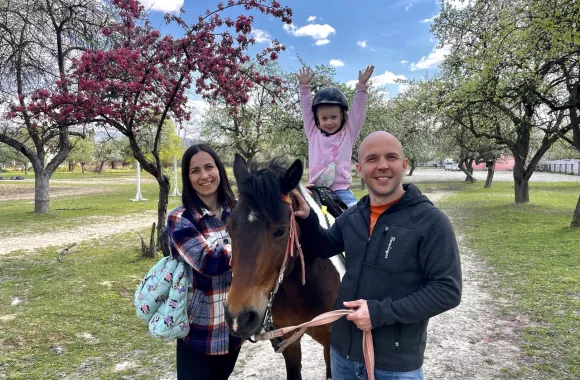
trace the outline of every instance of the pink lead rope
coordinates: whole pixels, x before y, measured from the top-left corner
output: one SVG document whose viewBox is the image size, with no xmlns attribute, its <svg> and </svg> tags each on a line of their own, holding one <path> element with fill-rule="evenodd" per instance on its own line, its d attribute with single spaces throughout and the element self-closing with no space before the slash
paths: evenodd
<svg viewBox="0 0 580 380">
<path fill-rule="evenodd" d="M 255 341 L 269 340 L 283 336 L 295 330 L 300 330 L 284 341 L 276 352 L 281 353 L 287 347 L 301 337 L 309 327 L 319 326 L 333 322 L 355 311 L 353 310 L 341 309 L 324 313 L 317 316 L 310 321 L 296 326 L 292 326 L 258 334 L 253 337 Z M 274 290 L 275 295 L 282 280 L 286 263 L 288 256 L 294 257 L 294 246 L 296 246 L 302 265 L 302 283 L 304 286 L 305 280 L 305 267 L 303 253 L 299 241 L 291 198 L 287 195 L 281 195 L 282 200 L 289 204 L 290 212 L 290 234 L 288 240 L 287 249 L 281 269 L 278 281 Z M 367 375 L 369 380 L 374 380 L 374 350 L 371 331 L 363 331 L 363 352 Z"/>
</svg>

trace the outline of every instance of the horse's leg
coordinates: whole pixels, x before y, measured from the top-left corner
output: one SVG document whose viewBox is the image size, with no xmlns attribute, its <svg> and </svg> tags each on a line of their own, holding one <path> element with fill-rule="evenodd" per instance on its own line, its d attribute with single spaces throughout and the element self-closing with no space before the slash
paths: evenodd
<svg viewBox="0 0 580 380">
<path fill-rule="evenodd" d="M 330 352 L 330 325 L 326 325 L 307 329 L 307 332 L 315 341 L 323 345 L 324 349 L 324 358 L 326 366 L 326 378 L 331 379 Z"/>
<path fill-rule="evenodd" d="M 301 345 L 300 339 L 285 348 L 283 352 L 283 356 L 285 360 L 287 376 L 287 380 L 301 380 Z"/>
</svg>

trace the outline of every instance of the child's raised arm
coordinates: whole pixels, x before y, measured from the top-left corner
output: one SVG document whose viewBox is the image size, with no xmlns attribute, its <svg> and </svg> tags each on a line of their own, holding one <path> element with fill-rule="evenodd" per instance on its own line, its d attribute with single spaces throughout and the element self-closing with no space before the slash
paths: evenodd
<svg viewBox="0 0 580 380">
<path fill-rule="evenodd" d="M 300 86 L 300 100 L 303 119 L 304 128 L 307 138 L 311 138 L 310 137 L 315 130 L 314 115 L 312 111 L 312 98 L 310 84 L 314 76 L 314 72 L 309 68 L 301 68 L 296 76 L 299 82 Z"/>
<path fill-rule="evenodd" d="M 301 68 L 296 76 L 297 76 L 300 86 L 309 85 L 310 85 L 311 82 L 314 76 L 314 72 L 309 68 Z"/>
<path fill-rule="evenodd" d="M 374 65 L 370 65 L 364 70 L 359 70 L 358 81 L 356 85 L 356 90 L 352 105 L 351 111 L 349 113 L 350 132 L 352 141 L 356 141 L 359 135 L 366 118 L 366 104 L 368 96 L 367 91 L 367 83 L 374 71 Z"/>
</svg>

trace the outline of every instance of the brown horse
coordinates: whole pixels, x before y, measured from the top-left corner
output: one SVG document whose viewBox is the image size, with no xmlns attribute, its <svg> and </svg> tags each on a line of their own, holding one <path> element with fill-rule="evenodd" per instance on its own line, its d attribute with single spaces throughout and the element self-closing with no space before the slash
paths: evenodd
<svg viewBox="0 0 580 380">
<path fill-rule="evenodd" d="M 298 159 L 287 169 L 274 160 L 261 170 L 257 165 L 248 170 L 246 162 L 241 156 L 235 155 L 234 172 L 238 184 L 239 200 L 228 222 L 228 228 L 232 241 L 232 253 L 233 279 L 225 305 L 226 322 L 232 334 L 247 339 L 261 330 L 268 305 L 269 297 L 276 285 L 279 272 L 283 264 L 290 232 L 291 214 L 289 206 L 283 199 L 293 189 L 298 187 L 303 171 L 302 163 Z M 297 325 L 310 320 L 319 314 L 332 310 L 337 294 L 341 276 L 330 259 L 313 258 L 305 251 L 305 284 L 302 286 L 302 269 L 300 259 L 289 257 L 284 269 L 284 277 L 274 298 L 271 309 L 273 324 L 277 328 Z M 301 349 L 299 339 L 283 351 L 288 379 L 301 379 Z M 330 379 L 330 325 L 310 328 L 305 332 L 324 347 L 324 356 L 326 364 L 326 376 Z M 314 201 L 300 188 L 311 206 L 315 206 Z M 297 206 L 293 198 L 293 207 Z"/>
</svg>

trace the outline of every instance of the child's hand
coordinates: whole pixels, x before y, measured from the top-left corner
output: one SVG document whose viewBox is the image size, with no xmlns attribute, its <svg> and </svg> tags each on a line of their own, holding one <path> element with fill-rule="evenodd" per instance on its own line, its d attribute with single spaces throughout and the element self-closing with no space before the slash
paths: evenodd
<svg viewBox="0 0 580 380">
<path fill-rule="evenodd" d="M 309 85 L 314 76 L 314 72 L 312 72 L 310 68 L 301 68 L 298 74 L 296 74 L 297 77 L 300 85 Z"/>
<path fill-rule="evenodd" d="M 358 80 L 359 83 L 363 85 L 367 85 L 366 84 L 372 75 L 374 71 L 374 65 L 370 65 L 369 67 L 368 65 L 364 71 L 359 71 Z"/>
</svg>

